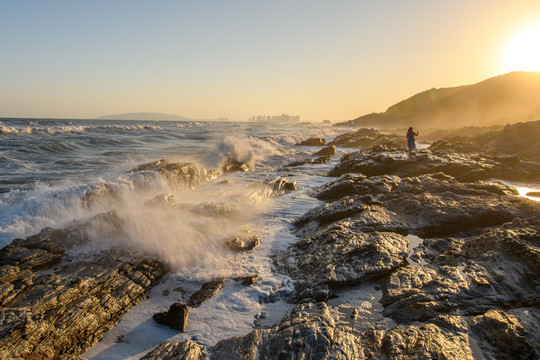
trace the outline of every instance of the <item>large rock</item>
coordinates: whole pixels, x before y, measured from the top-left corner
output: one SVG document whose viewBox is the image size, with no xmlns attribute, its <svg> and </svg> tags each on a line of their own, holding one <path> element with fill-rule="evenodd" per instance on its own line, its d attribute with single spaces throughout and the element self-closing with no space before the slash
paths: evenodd
<svg viewBox="0 0 540 360">
<path fill-rule="evenodd" d="M 285 252 L 275 256 L 274 261 L 278 269 L 296 279 L 294 301 L 310 298 L 320 301 L 325 300 L 332 295 L 331 288 L 337 288 L 367 281 L 383 276 L 399 266 L 404 260 L 408 253 L 408 240 L 401 235 L 390 232 L 379 232 L 363 233 L 357 231 L 352 222 L 342 221 L 331 226 L 321 233 L 308 238 L 303 239 L 292 245 Z"/>
<path fill-rule="evenodd" d="M 540 164 L 522 161 L 515 157 L 497 157 L 491 156 L 487 157 L 477 154 L 469 154 L 440 151 L 421 150 L 411 155 L 399 149 L 382 146 L 377 146 L 367 150 L 362 150 L 344 155 L 337 166 L 328 173 L 329 176 L 340 176 L 347 173 L 359 173 L 369 177 L 380 175 L 394 175 L 402 177 L 412 177 L 440 172 L 453 177 L 462 182 L 471 182 L 496 178 L 520 181 L 540 181 Z"/>
<path fill-rule="evenodd" d="M 540 215 L 536 204 L 518 197 L 515 189 L 499 182 L 460 183 L 450 176 L 439 173 L 432 175 L 407 178 L 401 178 L 394 176 L 376 176 L 368 178 L 362 175 L 346 174 L 317 189 L 317 197 L 324 199 L 332 199 L 345 193 L 351 194 L 344 198 L 310 211 L 296 221 L 301 225 L 309 220 L 330 219 L 334 216 L 346 217 L 361 212 L 361 203 L 357 203 L 356 199 L 368 199 L 367 203 L 383 205 L 385 212 L 392 214 L 391 220 L 395 225 L 395 232 L 405 227 L 410 232 L 415 232 L 424 236 L 446 235 L 502 224 L 518 217 L 528 217 Z M 351 198 L 356 200 L 349 203 L 343 200 Z M 382 226 L 380 230 L 388 230 L 389 226 Z"/>
<path fill-rule="evenodd" d="M 158 323 L 183 332 L 185 329 L 188 317 L 188 309 L 186 305 L 179 303 L 175 303 L 170 306 L 169 311 L 154 314 L 153 319 Z"/>
<path fill-rule="evenodd" d="M 391 134 L 384 134 L 375 129 L 361 128 L 356 131 L 337 136 L 334 140 L 328 143 L 328 146 L 356 147 L 359 148 L 370 148 L 374 146 L 381 145 L 396 147 L 402 147 L 405 149 L 406 142 L 405 137 Z"/>
<path fill-rule="evenodd" d="M 217 178 L 217 173 L 215 170 L 207 171 L 195 164 L 187 162 L 173 163 L 165 159 L 141 165 L 128 172 L 130 174 L 135 174 L 156 173 L 164 177 L 172 185 L 193 189 L 205 181 Z"/>
<path fill-rule="evenodd" d="M 381 301 L 385 306 L 385 314 L 399 322 L 424 321 L 443 313 L 474 315 L 481 314 L 492 309 L 507 308 L 538 307 L 540 303 L 539 299 L 540 281 L 537 275 L 540 270 L 540 231 L 537 218 L 528 221 L 517 219 L 513 222 L 494 229 L 485 230 L 481 235 L 463 239 L 425 239 L 423 248 L 419 249 L 420 257 L 428 264 L 401 268 L 394 272 L 383 286 L 383 297 Z"/>
<path fill-rule="evenodd" d="M 400 325 L 387 331 L 384 327 L 376 328 L 366 331 L 360 331 L 339 321 L 339 315 L 330 307 L 323 303 L 317 305 L 309 303 L 299 305 L 288 313 L 283 319 L 280 324 L 268 329 L 258 329 L 245 336 L 221 341 L 209 349 L 210 359 L 243 359 L 247 360 L 264 359 L 421 359 L 473 359 L 466 322 L 458 317 L 443 316 L 427 324 Z"/>
<path fill-rule="evenodd" d="M 323 146 L 326 144 L 326 140 L 323 138 L 309 138 L 309 139 L 301 141 L 295 144 L 297 146 Z"/>
</svg>

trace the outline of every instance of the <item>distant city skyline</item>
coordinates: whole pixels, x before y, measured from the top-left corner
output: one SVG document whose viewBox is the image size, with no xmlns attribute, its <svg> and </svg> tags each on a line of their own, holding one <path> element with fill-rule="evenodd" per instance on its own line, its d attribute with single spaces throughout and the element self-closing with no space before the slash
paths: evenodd
<svg viewBox="0 0 540 360">
<path fill-rule="evenodd" d="M 246 121 L 254 114 L 280 114 L 285 110 L 311 122 L 349 120 L 368 113 L 385 111 L 387 107 L 414 94 L 435 87 L 448 87 L 472 84 L 509 71 L 522 70 L 540 70 L 540 56 L 533 53 L 538 47 L 536 33 L 528 34 L 521 43 L 514 41 L 524 29 L 540 24 L 540 0 L 526 0 L 515 2 L 496 0 L 437 2 L 425 0 L 370 2 L 347 0 L 336 2 L 317 0 L 274 1 L 270 2 L 253 0 L 209 1 L 166 0 L 157 2 L 134 0 L 103 1 L 39 0 L 16 1 L 0 0 L 0 44 L 2 51 L 0 66 L 0 117 L 93 118 L 108 114 L 157 112 L 195 119 L 213 119 L 226 117 L 233 121 Z"/>
</svg>

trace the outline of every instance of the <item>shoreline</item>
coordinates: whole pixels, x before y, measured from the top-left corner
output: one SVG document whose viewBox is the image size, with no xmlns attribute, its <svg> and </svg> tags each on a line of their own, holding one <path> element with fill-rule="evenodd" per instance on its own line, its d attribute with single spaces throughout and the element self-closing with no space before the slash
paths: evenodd
<svg viewBox="0 0 540 360">
<path fill-rule="evenodd" d="M 540 316 L 538 300 L 540 285 L 534 276 L 540 255 L 536 250 L 540 242 L 539 203 L 521 199 L 510 186 L 490 181 L 493 175 L 523 176 L 524 181 L 532 178 L 537 168 L 527 162 L 496 161 L 499 155 L 489 157 L 438 150 L 421 150 L 407 157 L 401 137 L 366 137 L 360 132 L 357 137 L 345 137 L 347 141 L 372 142 L 372 146 L 344 155 L 331 171 L 334 176 L 314 190 L 322 205 L 311 208 L 295 220 L 297 240 L 271 257 L 277 272 L 294 280 L 294 289 L 278 291 L 280 301 L 290 302 L 292 308 L 274 327 L 263 321 L 249 333 L 239 338 L 224 339 L 209 347 L 203 347 L 192 339 L 160 345 L 142 358 L 168 359 L 183 353 L 182 358 L 274 358 L 281 355 L 296 356 L 308 354 L 314 358 L 336 357 L 353 358 L 368 354 L 373 358 L 409 356 L 449 356 L 453 358 L 479 358 L 519 352 L 526 358 L 538 357 L 539 334 L 533 324 Z M 32 282 L 38 270 L 54 267 L 64 254 L 65 241 L 87 225 L 43 231 L 41 235 L 15 241 L 2 250 L 5 260 L 8 254 L 17 264 L 4 263 L 2 268 L 4 312 L 17 303 L 17 310 L 12 313 L 11 338 L 33 334 L 54 334 L 35 318 L 39 312 L 49 315 L 56 305 L 50 300 L 33 299 L 41 308 L 20 313 L 23 306 L 31 304 L 29 294 L 43 284 L 43 291 L 54 282 Z M 111 294 L 127 288 L 139 294 L 127 306 L 134 306 L 167 274 L 167 267 L 158 261 L 143 258 L 122 263 L 107 282 L 120 282 L 120 287 L 110 287 Z M 66 292 L 87 291 L 78 300 L 70 299 L 68 303 L 98 299 L 87 312 L 74 311 L 82 316 L 79 321 L 93 324 L 104 303 L 91 289 L 95 280 L 91 276 L 52 293 L 58 300 Z M 97 326 L 101 331 L 117 323 L 125 311 L 117 307 L 125 300 L 117 299 L 111 313 L 113 324 Z M 110 226 L 102 231 L 115 231 L 122 224 L 113 213 L 96 220 Z M 94 337 L 72 350 L 77 356 L 100 334 L 91 330 Z M 77 327 L 76 339 L 88 332 L 89 326 Z M 411 248 L 409 235 L 416 235 L 422 242 Z M 90 268 L 71 268 L 72 274 L 82 274 Z M 420 347 L 410 347 L 402 338 L 413 339 Z M 270 191 L 282 196 L 286 192 L 274 187 Z M 372 288 L 375 293 L 361 291 L 362 287 Z M 294 176 L 295 166 L 285 170 Z M 23 280 L 34 271 L 32 281 Z M 19 352 L 30 346 L 22 343 Z M 3 345 L 0 353 L 9 354 Z M 523 171 L 515 173 L 520 165 Z M 187 292 L 197 291 L 193 286 Z"/>
</svg>

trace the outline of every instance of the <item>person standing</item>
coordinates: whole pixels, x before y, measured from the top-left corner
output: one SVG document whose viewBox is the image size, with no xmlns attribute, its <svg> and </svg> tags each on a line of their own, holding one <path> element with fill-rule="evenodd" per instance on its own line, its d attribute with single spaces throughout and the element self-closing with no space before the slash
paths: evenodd
<svg viewBox="0 0 540 360">
<path fill-rule="evenodd" d="M 409 153 L 410 155 L 416 148 L 415 139 L 418 134 L 418 132 L 414 132 L 413 129 L 413 127 L 409 127 L 409 128 L 406 134 L 407 142 Z"/>
</svg>

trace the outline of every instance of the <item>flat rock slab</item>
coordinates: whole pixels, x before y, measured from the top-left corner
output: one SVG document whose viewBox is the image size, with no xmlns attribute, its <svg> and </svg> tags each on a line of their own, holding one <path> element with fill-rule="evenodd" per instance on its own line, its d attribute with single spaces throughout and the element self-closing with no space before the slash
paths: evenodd
<svg viewBox="0 0 540 360">
<path fill-rule="evenodd" d="M 203 284 L 200 290 L 194 293 L 188 300 L 186 304 L 190 307 L 198 307 L 205 302 L 211 298 L 221 289 L 224 284 L 226 280 L 225 278 L 222 278 Z"/>
</svg>

